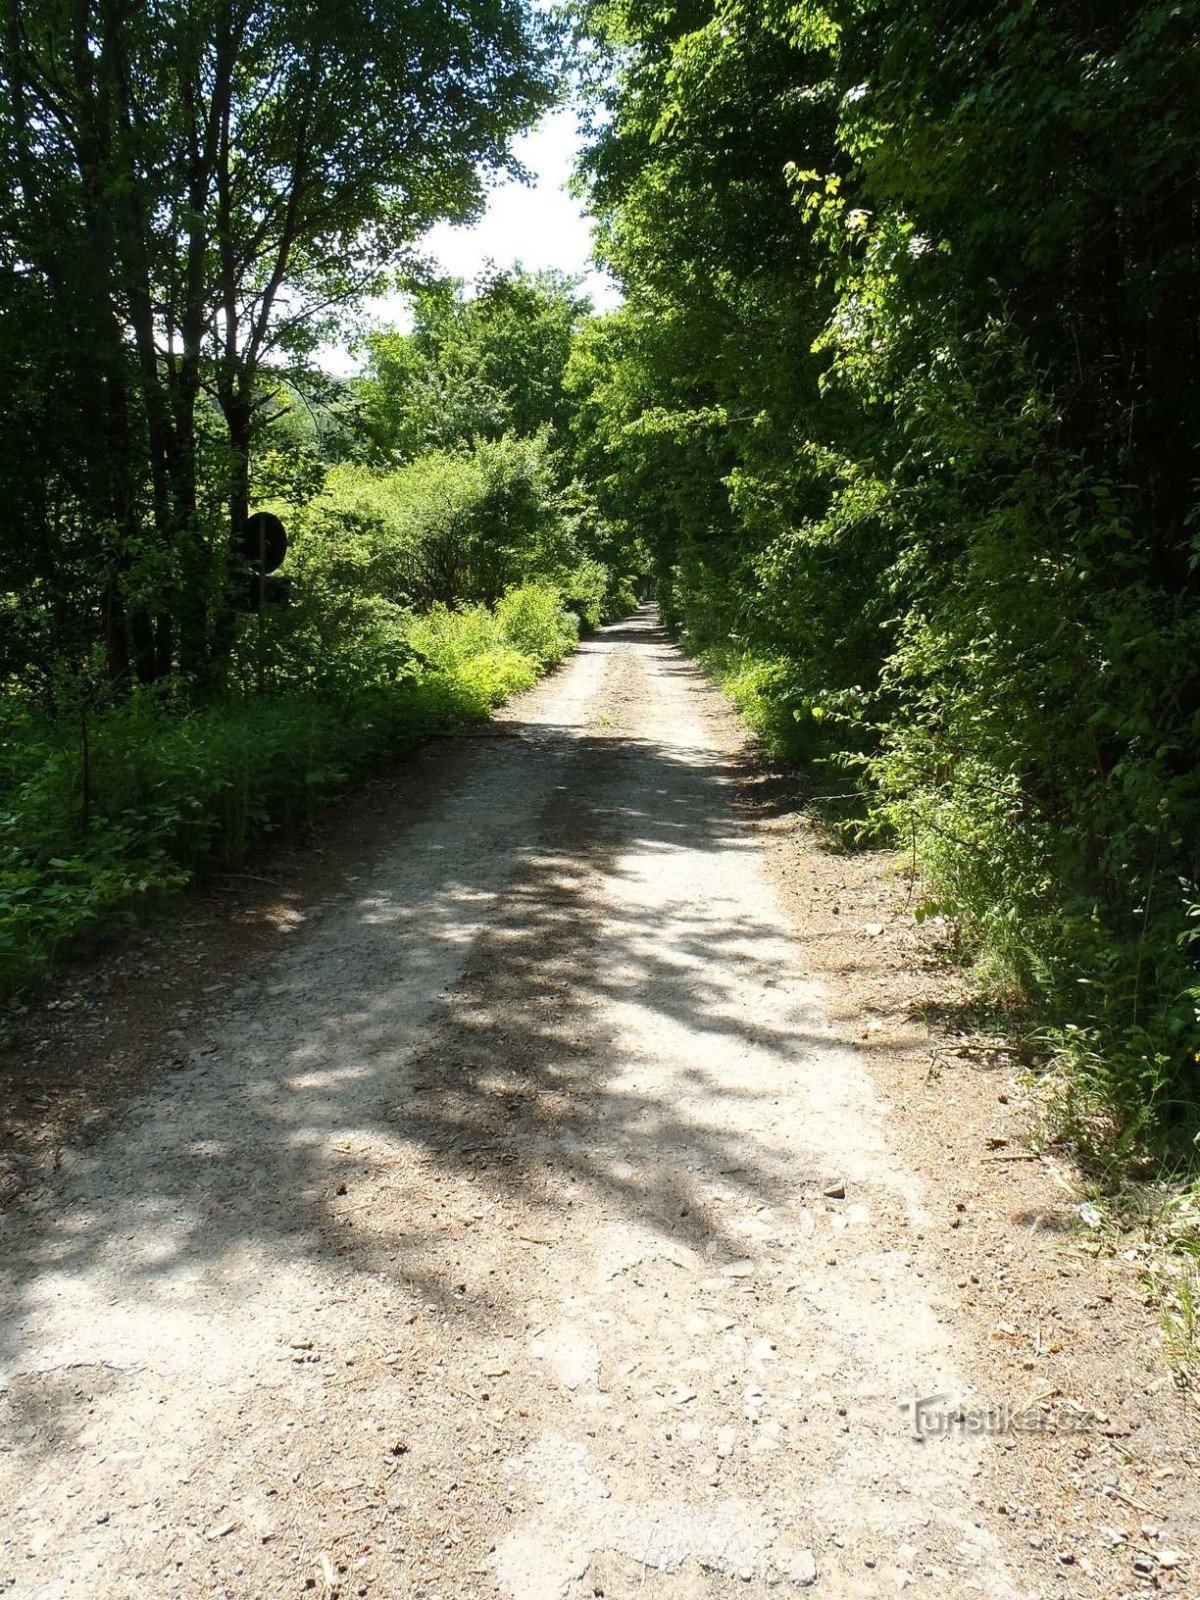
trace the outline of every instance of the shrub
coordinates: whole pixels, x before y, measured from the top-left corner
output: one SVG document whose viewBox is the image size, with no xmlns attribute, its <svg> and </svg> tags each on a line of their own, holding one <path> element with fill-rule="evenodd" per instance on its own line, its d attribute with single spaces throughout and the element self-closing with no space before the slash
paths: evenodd
<svg viewBox="0 0 1200 1600">
<path fill-rule="evenodd" d="M 637 609 L 639 603 L 632 576 L 624 576 L 616 578 L 610 578 L 602 598 L 599 621 L 613 622 L 628 616 Z"/>
<path fill-rule="evenodd" d="M 610 618 L 606 613 L 606 604 L 610 592 L 611 582 L 609 571 L 601 562 L 591 559 L 583 559 L 559 581 L 563 605 L 574 615 L 581 629 L 591 630 Z"/>
<path fill-rule="evenodd" d="M 328 657 L 315 659 L 307 681 L 272 634 L 274 671 L 290 674 L 290 686 L 270 694 L 229 694 L 189 712 L 144 693 L 90 720 L 86 777 L 81 740 L 76 728 L 13 716 L 0 743 L 0 994 L 10 994 L 52 967 L 59 955 L 86 938 L 133 922 L 140 904 L 184 885 L 215 865 L 235 866 L 274 832 L 301 829 L 355 777 L 414 745 L 433 728 L 454 726 L 483 716 L 510 696 L 527 688 L 572 646 L 576 631 L 553 590 L 525 584 L 510 593 L 495 612 L 479 604 L 454 611 L 442 606 L 416 618 L 381 600 L 362 600 L 353 639 L 331 638 Z M 318 624 L 304 620 L 290 637 L 293 648 L 302 629 Z"/>
<path fill-rule="evenodd" d="M 544 586 L 530 583 L 509 590 L 496 606 L 496 621 L 505 638 L 517 650 L 533 658 L 544 669 L 560 661 L 577 643 L 579 634 L 579 618 L 564 607 L 557 592 Z"/>
<path fill-rule="evenodd" d="M 408 627 L 407 640 L 425 662 L 444 672 L 456 673 L 468 660 L 504 648 L 506 640 L 496 614 L 483 605 L 472 605 L 454 609 L 436 604 L 430 611 L 412 620 Z"/>
<path fill-rule="evenodd" d="M 496 602 L 506 589 L 530 576 L 569 581 L 575 569 L 588 567 L 574 544 L 559 504 L 544 438 L 520 439 L 505 437 L 456 450 L 431 452 L 398 469 L 379 473 L 358 465 L 339 465 L 330 472 L 324 488 L 299 518 L 292 570 L 323 589 L 378 596 L 402 607 Z"/>
</svg>

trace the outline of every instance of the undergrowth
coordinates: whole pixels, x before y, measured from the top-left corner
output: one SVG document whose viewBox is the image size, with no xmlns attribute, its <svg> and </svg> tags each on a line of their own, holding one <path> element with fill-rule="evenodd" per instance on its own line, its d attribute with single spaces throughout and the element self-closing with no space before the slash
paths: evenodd
<svg viewBox="0 0 1200 1600">
<path fill-rule="evenodd" d="M 470 723 L 529 686 L 574 646 L 578 624 L 552 588 L 526 583 L 506 594 L 495 607 L 437 608 L 404 624 L 402 642 L 386 630 L 356 636 L 357 657 L 340 676 L 315 685 L 222 696 L 190 710 L 146 690 L 85 722 L 41 721 L 27 708 L 12 711 L 0 734 L 0 995 L 9 998 L 85 941 L 131 924 L 150 902 L 178 890 L 215 866 L 234 867 L 271 836 L 307 828 L 317 813 L 359 776 L 418 743 L 432 731 Z"/>
</svg>

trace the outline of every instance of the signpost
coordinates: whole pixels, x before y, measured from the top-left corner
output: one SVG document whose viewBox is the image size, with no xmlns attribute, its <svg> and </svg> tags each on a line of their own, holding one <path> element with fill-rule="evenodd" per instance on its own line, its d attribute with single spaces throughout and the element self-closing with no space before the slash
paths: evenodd
<svg viewBox="0 0 1200 1600">
<path fill-rule="evenodd" d="M 286 581 L 277 579 L 268 583 L 268 576 L 281 565 L 287 550 L 287 535 L 282 521 L 271 512 L 257 512 L 250 516 L 243 525 L 241 537 L 241 550 L 251 571 L 249 610 L 258 613 L 264 604 L 285 604 L 287 595 Z"/>
<path fill-rule="evenodd" d="M 282 521 L 271 512 L 257 512 L 248 517 L 241 530 L 241 551 L 250 569 L 249 588 L 247 599 L 249 611 L 257 615 L 257 676 L 259 694 L 265 689 L 265 644 L 263 628 L 263 617 L 266 606 L 286 606 L 288 595 L 288 580 L 270 577 L 283 562 L 287 549 L 287 535 Z"/>
</svg>

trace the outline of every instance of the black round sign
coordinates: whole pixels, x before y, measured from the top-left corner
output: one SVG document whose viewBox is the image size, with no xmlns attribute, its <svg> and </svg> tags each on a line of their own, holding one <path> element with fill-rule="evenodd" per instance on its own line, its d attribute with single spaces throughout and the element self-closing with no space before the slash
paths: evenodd
<svg viewBox="0 0 1200 1600">
<path fill-rule="evenodd" d="M 243 525 L 242 536 L 242 548 L 246 559 L 256 572 L 271 573 L 281 565 L 287 550 L 287 539 L 284 525 L 278 517 L 268 512 L 259 512 L 250 516 Z"/>
</svg>

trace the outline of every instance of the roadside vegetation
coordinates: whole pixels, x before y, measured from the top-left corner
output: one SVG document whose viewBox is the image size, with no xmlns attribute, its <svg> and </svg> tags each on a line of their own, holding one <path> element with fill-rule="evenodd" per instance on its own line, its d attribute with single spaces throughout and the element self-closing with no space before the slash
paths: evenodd
<svg viewBox="0 0 1200 1600">
<path fill-rule="evenodd" d="M 600 559 L 614 554 L 554 426 L 570 341 L 557 347 L 558 372 L 539 364 L 547 401 L 513 427 L 495 392 L 477 386 L 471 411 L 459 385 L 465 361 L 479 377 L 481 358 L 458 353 L 453 378 L 428 359 L 423 381 L 456 394 L 455 429 L 443 417 L 436 439 L 381 420 L 407 396 L 429 319 L 418 333 L 374 337 L 365 378 L 335 384 L 316 376 L 312 391 L 281 381 L 250 459 L 252 504 L 279 515 L 289 530 L 286 603 L 234 612 L 199 678 L 173 666 L 161 675 L 111 674 L 97 634 L 72 666 L 50 653 L 47 671 L 29 659 L 13 670 L 0 728 L 0 991 L 12 994 L 86 939 L 135 920 L 141 907 L 216 867 L 236 866 L 265 839 L 302 828 L 354 778 L 413 746 L 429 733 L 483 717 L 562 659 L 584 631 L 632 607 L 631 579 Z M 569 283 L 515 274 L 482 282 L 468 300 L 462 285 L 442 284 L 430 299 L 440 319 L 487 322 L 515 291 L 523 296 L 523 319 L 505 326 L 503 358 L 519 363 L 522 339 L 537 340 L 546 321 L 571 327 L 587 314 Z M 41 572 L 8 602 L 51 633 L 53 597 Z M 231 554 L 227 582 L 247 585 Z M 222 625 L 218 587 L 212 630 Z"/>
<path fill-rule="evenodd" d="M 632 603 L 628 575 L 576 474 L 565 430 L 564 374 L 571 342 L 590 309 L 567 280 L 512 271 L 471 286 L 431 278 L 416 249 L 431 222 L 475 216 L 489 175 L 509 168 L 511 140 L 553 103 L 558 73 L 550 30 L 516 0 L 458 9 L 427 2 L 397 12 L 248 0 L 154 6 L 14 5 L 0 52 L 0 160 L 4 166 L 0 307 L 0 563 L 0 998 L 15 994 L 85 940 L 133 920 L 146 904 L 304 824 L 351 780 L 437 730 L 479 718 L 555 664 L 587 629 Z M 287 559 L 264 585 L 249 568 L 241 532 L 250 511 L 277 514 L 289 532 Z M 364 297 L 394 284 L 409 290 L 412 330 L 355 330 Z M 340 381 L 322 372 L 322 347 L 359 340 L 364 374 Z"/>
<path fill-rule="evenodd" d="M 927 894 L 918 914 L 946 914 L 989 990 L 1054 1060 L 1059 1123 L 1098 1161 L 1192 1163 L 1200 1115 L 1200 576 L 1200 230 L 1198 6 L 1154 1 L 1126 6 L 906 3 L 585 2 L 578 33 L 597 117 L 586 174 L 605 257 L 627 292 L 623 308 L 584 331 L 571 364 L 580 442 L 604 517 L 651 542 L 664 614 L 724 680 L 772 751 L 826 768 L 820 790 L 862 792 L 870 827 L 916 855 Z"/>
</svg>

